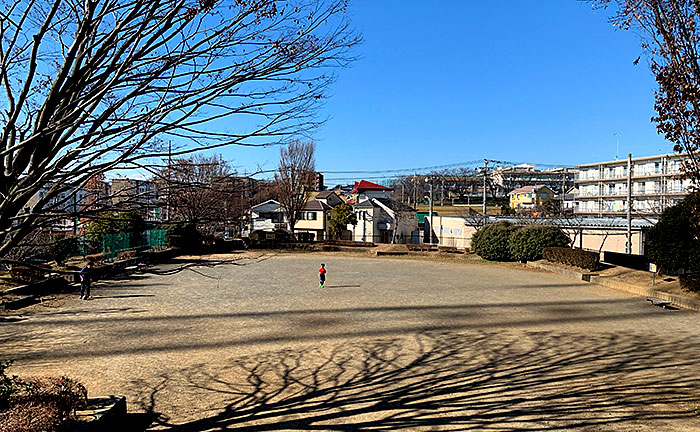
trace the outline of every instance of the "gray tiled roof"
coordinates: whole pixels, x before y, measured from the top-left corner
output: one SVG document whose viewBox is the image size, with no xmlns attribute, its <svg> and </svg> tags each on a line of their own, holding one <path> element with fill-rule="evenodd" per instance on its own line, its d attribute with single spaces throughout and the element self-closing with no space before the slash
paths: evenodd
<svg viewBox="0 0 700 432">
<path fill-rule="evenodd" d="M 364 201 L 363 201 L 358 204 L 354 204 L 353 207 L 356 208 L 374 208 L 379 207 L 369 199 L 368 199 Z"/>
<path fill-rule="evenodd" d="M 323 191 L 316 194 L 316 199 L 322 199 L 326 198 L 332 194 L 334 194 L 334 191 Z"/>
<path fill-rule="evenodd" d="M 517 188 L 508 193 L 510 194 L 521 193 L 532 193 L 542 188 L 548 186 L 544 185 L 540 184 L 540 185 L 525 186 Z"/>
<path fill-rule="evenodd" d="M 501 221 L 505 221 L 517 224 L 528 223 L 526 224 L 556 225 L 561 227 L 594 228 L 626 228 L 627 224 L 626 218 L 622 217 L 579 217 L 559 218 L 555 217 L 551 218 L 529 218 L 505 217 L 500 217 L 488 216 L 488 223 L 492 223 Z M 649 219 L 632 219 L 631 224 L 633 229 L 647 229 L 653 227 L 659 220 L 650 217 Z M 481 216 L 468 216 L 469 221 L 473 218 L 481 218 Z"/>
<path fill-rule="evenodd" d="M 306 210 L 314 210 L 318 211 L 325 210 L 330 210 L 332 207 L 320 201 L 314 200 L 313 200 L 306 203 L 303 209 Z"/>
<path fill-rule="evenodd" d="M 415 212 L 417 210 L 403 203 L 387 198 L 372 198 L 379 202 L 393 211 L 406 212 Z"/>
</svg>

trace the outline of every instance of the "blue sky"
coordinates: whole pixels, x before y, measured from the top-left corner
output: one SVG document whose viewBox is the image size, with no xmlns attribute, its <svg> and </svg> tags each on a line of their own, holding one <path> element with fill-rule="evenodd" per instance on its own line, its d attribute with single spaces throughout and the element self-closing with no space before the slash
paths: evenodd
<svg viewBox="0 0 700 432">
<path fill-rule="evenodd" d="M 615 159 L 616 147 L 615 133 L 619 133 L 619 157 L 631 152 L 634 157 L 671 152 L 671 145 L 658 136 L 650 118 L 653 114 L 653 96 L 656 85 L 643 57 L 636 67 L 633 62 L 642 52 L 636 34 L 615 29 L 608 21 L 609 11 L 591 9 L 590 4 L 574 0 L 508 0 L 480 2 L 470 0 L 429 2 L 388 0 L 350 2 L 349 11 L 353 24 L 365 39 L 355 52 L 361 57 L 351 68 L 341 70 L 321 115 L 329 115 L 329 121 L 314 133 L 318 171 L 384 170 L 447 164 L 484 158 L 555 165 L 571 165 Z M 242 171 L 259 165 L 274 169 L 280 149 L 231 149 L 223 155 Z M 327 178 L 345 179 L 353 175 L 327 173 Z"/>
</svg>

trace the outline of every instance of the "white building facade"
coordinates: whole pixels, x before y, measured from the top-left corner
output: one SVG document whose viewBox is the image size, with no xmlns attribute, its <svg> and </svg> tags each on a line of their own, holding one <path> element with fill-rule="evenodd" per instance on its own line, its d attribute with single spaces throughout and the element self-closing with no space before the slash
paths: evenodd
<svg viewBox="0 0 700 432">
<path fill-rule="evenodd" d="M 658 215 L 665 209 L 673 205 L 686 196 L 692 184 L 691 180 L 683 178 L 681 169 L 684 157 L 677 153 L 631 159 L 631 173 L 628 172 L 628 159 L 575 166 L 578 171 L 576 180 L 577 194 L 576 214 L 583 216 L 623 215 L 628 211 L 628 173 L 631 180 L 632 213 L 639 215 Z"/>
</svg>

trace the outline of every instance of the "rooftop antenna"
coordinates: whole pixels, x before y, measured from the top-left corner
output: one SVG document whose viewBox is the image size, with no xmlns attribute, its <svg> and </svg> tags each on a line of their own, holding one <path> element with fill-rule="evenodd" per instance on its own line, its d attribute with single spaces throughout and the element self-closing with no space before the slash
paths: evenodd
<svg viewBox="0 0 700 432">
<path fill-rule="evenodd" d="M 618 160 L 619 156 L 619 136 L 623 134 L 621 133 L 613 133 L 613 134 L 616 138 L 616 151 L 615 160 Z"/>
</svg>

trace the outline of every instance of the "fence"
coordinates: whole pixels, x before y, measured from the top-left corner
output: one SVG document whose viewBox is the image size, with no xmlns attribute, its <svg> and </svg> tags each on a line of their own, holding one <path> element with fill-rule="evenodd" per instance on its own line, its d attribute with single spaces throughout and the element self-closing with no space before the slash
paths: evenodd
<svg viewBox="0 0 700 432">
<path fill-rule="evenodd" d="M 89 239 L 83 238 L 80 243 L 81 247 L 81 253 L 84 255 L 96 253 L 102 253 L 106 259 L 113 259 L 121 252 L 145 248 L 164 248 L 166 245 L 166 231 L 163 228 L 139 232 L 106 234 L 96 238 Z"/>
</svg>

